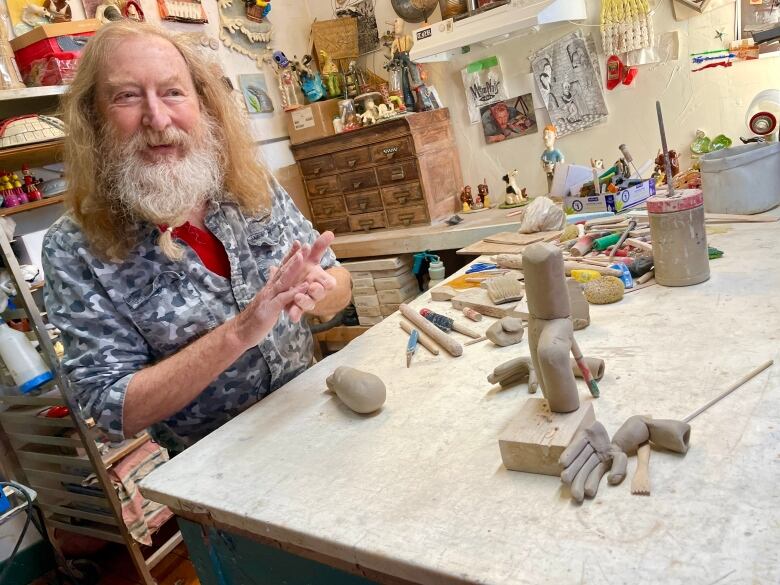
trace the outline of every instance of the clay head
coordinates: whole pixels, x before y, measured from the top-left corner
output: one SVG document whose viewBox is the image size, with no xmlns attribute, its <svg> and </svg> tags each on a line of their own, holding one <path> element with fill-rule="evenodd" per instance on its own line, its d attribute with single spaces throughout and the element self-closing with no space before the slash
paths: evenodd
<svg viewBox="0 0 780 585">
<path fill-rule="evenodd" d="M 551 150 L 554 148 L 554 144 L 557 137 L 557 132 L 555 126 L 549 125 L 545 127 L 543 135 L 543 140 L 546 147 Z"/>
<path fill-rule="evenodd" d="M 530 314 L 536 318 L 549 320 L 553 319 L 568 318 L 571 313 L 569 296 L 561 250 L 555 245 L 548 243 L 537 243 L 529 246 L 524 250 L 522 264 L 525 277 L 526 295 Z"/>
</svg>

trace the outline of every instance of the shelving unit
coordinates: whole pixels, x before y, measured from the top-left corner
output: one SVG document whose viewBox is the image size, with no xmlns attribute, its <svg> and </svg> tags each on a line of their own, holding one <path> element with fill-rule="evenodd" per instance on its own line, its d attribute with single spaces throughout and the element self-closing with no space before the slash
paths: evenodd
<svg viewBox="0 0 780 585">
<path fill-rule="evenodd" d="M 39 208 L 64 202 L 64 195 L 57 195 L 55 196 L 9 208 L 0 208 L 0 217 L 12 215 Z"/>
<path fill-rule="evenodd" d="M 60 139 L 45 142 L 41 142 L 0 149 L 0 168 L 8 170 L 18 170 L 24 164 L 34 167 L 63 161 L 63 149 L 64 141 Z"/>
</svg>

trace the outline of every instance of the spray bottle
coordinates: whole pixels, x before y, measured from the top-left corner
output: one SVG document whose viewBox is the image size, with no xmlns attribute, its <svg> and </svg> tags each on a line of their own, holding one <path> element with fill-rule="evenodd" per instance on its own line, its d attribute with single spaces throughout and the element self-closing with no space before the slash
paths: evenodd
<svg viewBox="0 0 780 585">
<path fill-rule="evenodd" d="M 0 322 L 0 357 L 3 361 L 22 394 L 27 394 L 47 382 L 53 379 L 53 374 L 45 364 L 43 360 L 30 341 L 24 333 L 10 328 L 5 322 Z"/>
</svg>

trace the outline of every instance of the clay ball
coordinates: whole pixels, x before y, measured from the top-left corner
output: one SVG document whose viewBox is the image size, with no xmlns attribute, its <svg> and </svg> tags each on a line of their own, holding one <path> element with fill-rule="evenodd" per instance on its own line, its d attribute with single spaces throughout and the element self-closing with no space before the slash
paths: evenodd
<svg viewBox="0 0 780 585">
<path fill-rule="evenodd" d="M 584 293 L 588 302 L 592 304 L 610 304 L 621 300 L 624 295 L 624 286 L 621 280 L 613 276 L 603 276 L 599 278 L 585 283 L 584 288 Z"/>
</svg>

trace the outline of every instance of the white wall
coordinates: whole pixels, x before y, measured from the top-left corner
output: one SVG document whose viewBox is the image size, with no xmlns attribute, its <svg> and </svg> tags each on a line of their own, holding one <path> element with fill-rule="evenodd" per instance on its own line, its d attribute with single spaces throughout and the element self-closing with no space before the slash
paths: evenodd
<svg viewBox="0 0 780 585">
<path fill-rule="evenodd" d="M 780 87 L 780 59 L 764 59 L 691 74 L 688 59 L 684 57 L 680 61 L 642 67 L 634 85 L 605 92 L 610 115 L 607 123 L 561 139 L 558 145 L 570 162 L 587 164 L 590 158 L 604 158 L 606 163 L 614 162 L 620 155 L 617 146 L 626 142 L 636 160 L 645 160 L 655 156 L 660 143 L 655 113 L 655 100 L 661 99 L 670 147 L 686 154 L 696 128 L 704 129 L 711 137 L 723 132 L 738 143 L 738 136 L 749 134 L 744 124 L 745 110 L 755 94 L 764 89 Z M 531 194 L 540 194 L 546 190 L 546 182 L 539 159 L 543 146 L 540 133 L 486 146 L 480 125 L 469 125 L 460 70 L 471 61 L 494 54 L 499 56 L 511 96 L 514 82 L 530 71 L 529 54 L 575 29 L 575 25 L 563 24 L 489 48 L 479 48 L 445 63 L 426 65 L 431 80 L 451 112 L 465 180 L 474 186 L 486 176 L 492 192 L 504 192 L 501 177 L 507 169 L 518 168 L 521 172 L 520 184 L 528 187 Z M 694 52 L 723 48 L 715 37 L 716 29 L 726 32 L 725 40 L 733 39 L 734 23 L 734 0 L 713 0 L 705 13 L 687 21 L 675 22 L 672 12 L 671 0 L 650 0 L 659 4 L 654 19 L 656 32 L 679 31 L 682 57 Z M 332 8 L 327 0 L 307 0 L 312 17 L 332 18 Z M 389 0 L 376 0 L 376 10 L 381 32 L 385 22 L 395 17 Z M 587 0 L 589 25 L 597 23 L 601 3 L 597 0 Z M 583 31 L 593 33 L 600 48 L 600 34 L 597 26 L 583 26 Z M 604 71 L 604 55 L 599 55 L 602 75 Z M 405 30 L 410 31 L 419 26 L 407 24 Z M 439 20 L 438 8 L 430 20 Z"/>
</svg>

